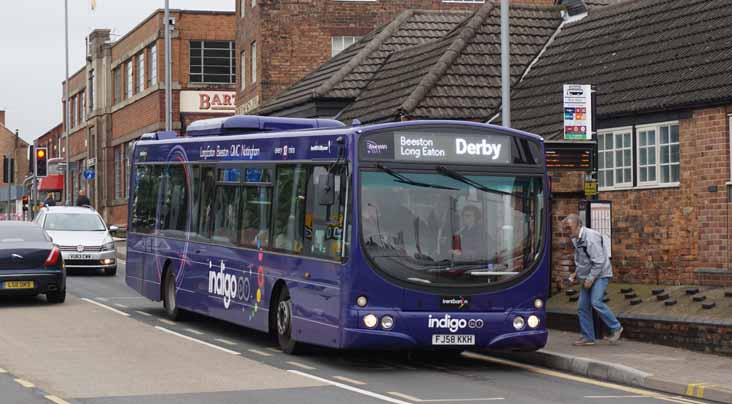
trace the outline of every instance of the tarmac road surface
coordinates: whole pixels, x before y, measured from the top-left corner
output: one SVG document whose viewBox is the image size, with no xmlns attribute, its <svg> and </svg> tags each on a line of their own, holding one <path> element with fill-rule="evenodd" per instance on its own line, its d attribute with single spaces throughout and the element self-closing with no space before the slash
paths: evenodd
<svg viewBox="0 0 732 404">
<path fill-rule="evenodd" d="M 116 277 L 73 273 L 68 279 L 67 302 L 61 305 L 48 305 L 43 297 L 18 300 L 0 299 L 0 403 L 65 403 L 112 404 L 265 403 L 269 404 L 296 403 L 330 404 L 343 403 L 524 403 L 701 403 L 705 402 L 604 383 L 552 371 L 520 365 L 482 355 L 407 358 L 404 353 L 342 352 L 315 348 L 301 357 L 283 354 L 265 334 L 220 321 L 197 316 L 187 322 L 172 322 L 165 319 L 161 304 L 140 297 L 124 283 L 125 266 L 122 260 Z"/>
</svg>

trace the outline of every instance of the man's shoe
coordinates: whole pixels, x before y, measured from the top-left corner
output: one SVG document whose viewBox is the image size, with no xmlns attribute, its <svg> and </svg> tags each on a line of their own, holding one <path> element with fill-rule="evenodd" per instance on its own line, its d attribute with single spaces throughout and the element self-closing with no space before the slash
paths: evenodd
<svg viewBox="0 0 732 404">
<path fill-rule="evenodd" d="M 588 340 L 584 338 L 581 338 L 579 339 L 572 344 L 575 346 L 591 346 L 595 345 L 595 342 L 593 341 Z"/>
<path fill-rule="evenodd" d="M 622 326 L 621 327 L 611 333 L 612 334 L 608 337 L 608 341 L 612 343 L 617 343 L 619 340 L 623 331 L 624 330 Z"/>
</svg>

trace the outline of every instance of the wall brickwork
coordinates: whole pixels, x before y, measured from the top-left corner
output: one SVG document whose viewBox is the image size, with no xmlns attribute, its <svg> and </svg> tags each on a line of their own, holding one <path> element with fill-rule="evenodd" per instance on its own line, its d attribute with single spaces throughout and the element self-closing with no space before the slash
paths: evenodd
<svg viewBox="0 0 732 404">
<path fill-rule="evenodd" d="M 296 82 L 326 61 L 331 57 L 331 36 L 363 36 L 379 26 L 387 24 L 401 12 L 408 9 L 461 10 L 474 10 L 483 5 L 479 3 L 451 3 L 440 0 L 389 0 L 374 2 L 354 2 L 327 0 L 286 1 L 274 0 L 259 0 L 253 9 L 249 1 L 243 2 L 246 6 L 245 17 L 241 17 L 241 1 L 235 0 L 237 20 L 237 56 L 244 50 L 247 56 L 246 88 L 241 90 L 241 73 L 237 78 L 237 110 L 258 95 L 260 104 Z M 250 47 L 255 40 L 257 44 L 257 83 L 251 83 L 251 68 Z M 554 5 L 554 0 L 512 0 L 512 4 Z"/>
<path fill-rule="evenodd" d="M 5 172 L 5 168 L 2 165 L 4 161 L 3 156 L 12 155 L 15 161 L 14 174 L 14 184 L 22 183 L 27 173 L 28 169 L 27 149 L 28 145 L 22 138 L 17 138 L 15 133 L 4 126 L 4 122 L 0 121 L 0 172 Z M 0 177 L 0 185 L 6 185 L 6 183 L 2 181 L 4 177 Z"/>
</svg>

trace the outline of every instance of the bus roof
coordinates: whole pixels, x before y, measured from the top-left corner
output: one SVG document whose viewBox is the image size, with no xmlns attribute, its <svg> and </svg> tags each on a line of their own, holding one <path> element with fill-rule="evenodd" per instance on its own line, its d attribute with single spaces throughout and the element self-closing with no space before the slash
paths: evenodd
<svg viewBox="0 0 732 404">
<path fill-rule="evenodd" d="M 303 129 L 341 128 L 345 126 L 342 122 L 330 119 L 314 119 L 274 117 L 247 115 L 239 115 L 230 117 L 208 119 L 196 121 L 190 124 L 187 130 L 187 135 L 192 137 L 203 136 L 228 135 L 247 134 L 251 133 L 285 131 Z"/>
</svg>

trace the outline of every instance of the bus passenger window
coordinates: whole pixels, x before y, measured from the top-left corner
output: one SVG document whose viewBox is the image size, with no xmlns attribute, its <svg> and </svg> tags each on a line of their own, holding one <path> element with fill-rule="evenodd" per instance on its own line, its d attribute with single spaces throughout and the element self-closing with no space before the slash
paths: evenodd
<svg viewBox="0 0 732 404">
<path fill-rule="evenodd" d="M 187 231 L 188 209 L 188 192 L 185 179 L 184 165 L 170 165 L 163 169 L 163 180 L 161 183 L 161 196 L 162 202 L 160 208 L 160 228 L 162 234 L 166 236 L 178 238 L 185 238 L 185 232 Z"/>
<path fill-rule="evenodd" d="M 200 202 L 198 206 L 198 219 L 199 217 L 197 236 L 203 239 L 210 239 L 214 213 L 214 203 L 216 180 L 213 167 L 201 167 L 200 184 L 196 187 L 200 196 Z"/>
<path fill-rule="evenodd" d="M 307 168 L 298 165 L 281 167 L 277 168 L 277 205 L 274 217 L 274 248 L 298 254 L 302 253 L 303 249 L 306 192 L 307 186 Z"/>
<path fill-rule="evenodd" d="M 243 187 L 242 200 L 242 213 L 240 229 L 240 245 L 253 248 L 267 248 L 269 245 L 269 239 L 271 203 L 271 199 L 272 187 L 247 187 Z"/>
<path fill-rule="evenodd" d="M 134 193 L 132 196 L 132 216 L 130 220 L 131 224 L 131 231 L 136 233 L 151 234 L 155 231 L 157 201 L 161 170 L 161 166 L 141 165 L 136 166 L 136 175 Z"/>
<path fill-rule="evenodd" d="M 240 214 L 239 203 L 241 192 L 241 187 L 234 185 L 225 185 L 219 184 L 216 186 L 213 230 L 213 241 L 225 244 L 237 244 L 238 239 L 237 234 L 237 228 Z"/>
</svg>

